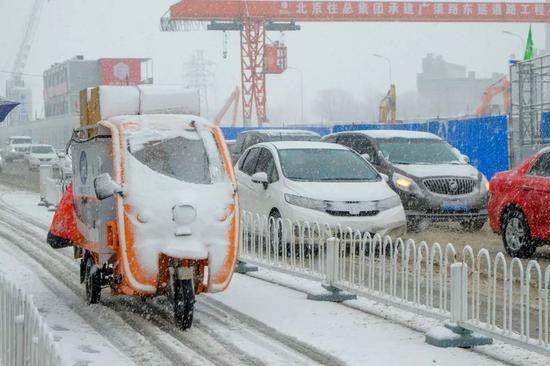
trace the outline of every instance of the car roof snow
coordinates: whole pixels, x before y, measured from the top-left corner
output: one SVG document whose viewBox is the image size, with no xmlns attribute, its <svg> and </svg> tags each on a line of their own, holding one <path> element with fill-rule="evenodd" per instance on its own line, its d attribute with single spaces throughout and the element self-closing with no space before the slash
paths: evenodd
<svg viewBox="0 0 550 366">
<path fill-rule="evenodd" d="M 312 131 L 307 130 L 289 129 L 255 129 L 253 130 L 244 131 L 241 133 L 257 133 L 266 135 L 271 136 L 287 135 L 294 136 L 321 136 L 317 133 Z"/>
<path fill-rule="evenodd" d="M 344 150 L 348 150 L 348 148 L 344 146 L 335 144 L 322 142 L 300 141 L 278 141 L 276 142 L 268 142 L 259 144 L 254 146 L 262 146 L 270 145 L 274 146 L 277 150 L 290 149 L 311 149 Z"/>
<path fill-rule="evenodd" d="M 352 130 L 350 131 L 344 131 L 332 135 L 337 135 L 347 133 L 363 134 L 370 137 L 375 138 L 398 138 L 421 139 L 434 139 L 441 140 L 441 138 L 434 134 L 426 132 L 415 131 L 401 130 Z"/>
</svg>

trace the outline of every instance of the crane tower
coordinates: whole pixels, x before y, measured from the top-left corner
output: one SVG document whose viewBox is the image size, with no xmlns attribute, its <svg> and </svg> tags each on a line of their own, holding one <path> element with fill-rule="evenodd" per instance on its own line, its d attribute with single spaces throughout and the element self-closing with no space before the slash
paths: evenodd
<svg viewBox="0 0 550 366">
<path fill-rule="evenodd" d="M 245 126 L 251 122 L 253 105 L 255 107 L 259 124 L 267 121 L 266 106 L 266 91 L 265 74 L 271 72 L 266 66 L 266 55 L 270 55 L 266 41 L 266 31 L 291 31 L 301 29 L 295 22 L 452 22 L 463 23 L 474 22 L 497 23 L 550 23 L 550 3 L 534 2 L 463 2 L 375 1 L 335 1 L 227 0 L 182 0 L 170 7 L 166 14 L 161 18 L 161 31 L 186 31 L 196 29 L 196 25 L 206 24 L 206 29 L 222 31 L 239 31 L 241 43 L 241 70 L 243 118 Z M 286 48 L 280 46 L 281 59 L 286 58 Z M 286 60 L 279 69 L 282 73 L 286 65 Z"/>
<path fill-rule="evenodd" d="M 33 41 L 39 22 L 45 0 L 35 0 L 28 17 L 25 28 L 24 35 L 13 63 L 12 72 L 12 78 L 6 81 L 6 97 L 21 104 L 10 114 L 9 119 L 10 124 L 26 120 L 32 118 L 32 89 L 26 88 L 22 76 L 26 65 Z"/>
</svg>

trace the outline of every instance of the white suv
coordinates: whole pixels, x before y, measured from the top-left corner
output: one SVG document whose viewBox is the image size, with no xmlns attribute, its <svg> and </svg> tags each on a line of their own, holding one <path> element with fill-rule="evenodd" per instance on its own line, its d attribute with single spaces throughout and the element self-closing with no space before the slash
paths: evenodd
<svg viewBox="0 0 550 366">
<path fill-rule="evenodd" d="M 344 230 L 348 227 L 361 232 L 376 233 L 398 237 L 405 233 L 406 225 L 405 213 L 398 195 L 389 187 L 384 178 L 364 159 L 349 148 L 333 144 L 317 142 L 270 142 L 257 144 L 247 150 L 238 161 L 236 168 L 238 187 L 243 211 L 276 220 L 280 218 L 284 222 L 319 224 L 335 229 L 341 226 Z"/>
<path fill-rule="evenodd" d="M 28 151 L 29 147 L 32 143 L 32 138 L 28 136 L 11 136 L 8 140 L 8 142 L 3 152 L 3 157 L 6 162 L 10 162 L 16 159 L 23 159 L 25 155 Z"/>
<path fill-rule="evenodd" d="M 29 170 L 37 169 L 41 165 L 49 165 L 60 166 L 60 160 L 57 154 L 54 149 L 51 145 L 40 144 L 36 144 L 30 146 L 29 150 L 25 157 Z"/>
</svg>

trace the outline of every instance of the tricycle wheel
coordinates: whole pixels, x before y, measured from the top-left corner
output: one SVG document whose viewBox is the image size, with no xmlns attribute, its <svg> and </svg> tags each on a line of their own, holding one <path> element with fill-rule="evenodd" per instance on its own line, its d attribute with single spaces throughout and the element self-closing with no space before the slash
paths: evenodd
<svg viewBox="0 0 550 366">
<path fill-rule="evenodd" d="M 100 270 L 96 267 L 92 257 L 88 256 L 86 260 L 85 275 L 85 282 L 86 302 L 89 304 L 94 304 L 100 302 L 101 288 L 101 279 Z"/>
<path fill-rule="evenodd" d="M 193 282 L 192 280 L 176 280 L 174 282 L 174 312 L 176 324 L 183 330 L 189 329 L 193 322 L 193 315 L 195 300 L 195 296 Z"/>
</svg>

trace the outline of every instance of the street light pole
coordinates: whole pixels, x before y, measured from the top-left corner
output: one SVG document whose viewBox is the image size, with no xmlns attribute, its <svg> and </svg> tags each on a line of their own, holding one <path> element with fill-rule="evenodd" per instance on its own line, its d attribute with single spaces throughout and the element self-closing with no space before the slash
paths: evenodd
<svg viewBox="0 0 550 366">
<path fill-rule="evenodd" d="M 382 55 L 378 54 L 372 54 L 372 56 L 384 59 L 388 64 L 389 74 L 389 78 L 390 86 L 393 84 L 392 79 L 392 73 L 391 60 L 388 58 Z"/>
<path fill-rule="evenodd" d="M 294 67 L 287 67 L 287 69 L 298 71 L 300 75 L 300 88 L 301 102 L 300 106 L 301 114 L 301 122 L 304 123 L 304 102 L 303 83 L 303 74 L 302 70 Z"/>
<path fill-rule="evenodd" d="M 522 48 L 525 47 L 525 43 L 524 38 L 520 35 L 516 33 L 509 31 L 505 31 L 507 30 L 501 32 L 504 34 L 505 34 L 516 37 L 517 38 L 521 41 L 521 46 Z M 522 50 L 520 48 L 520 55 L 519 55 L 521 58 L 521 54 Z"/>
</svg>

